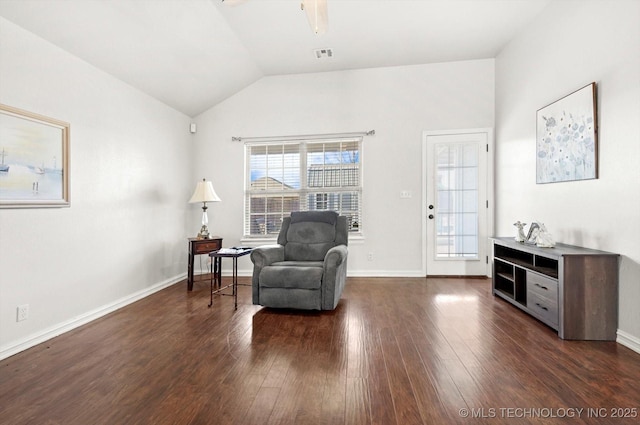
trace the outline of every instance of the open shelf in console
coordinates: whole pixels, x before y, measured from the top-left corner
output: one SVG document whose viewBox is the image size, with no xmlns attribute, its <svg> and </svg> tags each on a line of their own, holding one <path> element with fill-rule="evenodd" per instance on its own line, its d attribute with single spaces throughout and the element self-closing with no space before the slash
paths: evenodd
<svg viewBox="0 0 640 425">
<path fill-rule="evenodd" d="M 535 255 L 534 260 L 533 270 L 546 275 L 553 278 L 558 278 L 558 260 L 549 258 L 543 256 Z"/>
<path fill-rule="evenodd" d="M 501 259 L 509 262 L 513 264 L 525 267 L 532 268 L 534 265 L 534 255 L 530 253 L 513 249 L 508 247 L 500 246 L 496 246 L 494 254 L 495 258 Z"/>
<path fill-rule="evenodd" d="M 519 250 L 499 245 L 495 245 L 494 256 L 497 259 L 506 261 L 517 266 L 526 268 L 535 271 L 553 278 L 558 278 L 558 260 L 535 254 L 521 250 Z"/>
<path fill-rule="evenodd" d="M 514 298 L 515 292 L 515 286 L 514 267 L 513 265 L 497 259 L 494 264 L 494 272 L 496 277 L 495 282 L 495 289 L 499 291 L 509 298 Z"/>
<path fill-rule="evenodd" d="M 526 270 L 520 267 L 516 267 L 512 264 L 497 258 L 494 262 L 495 284 L 495 290 L 499 292 L 506 297 L 522 304 L 526 306 L 526 296 L 527 292 L 526 285 Z"/>
</svg>

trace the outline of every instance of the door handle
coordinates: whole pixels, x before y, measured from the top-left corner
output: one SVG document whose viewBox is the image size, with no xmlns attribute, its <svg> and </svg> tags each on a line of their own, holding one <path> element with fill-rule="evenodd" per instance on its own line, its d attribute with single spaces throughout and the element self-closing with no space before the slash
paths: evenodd
<svg viewBox="0 0 640 425">
<path fill-rule="evenodd" d="M 434 219 L 434 215 L 433 214 L 429 214 L 428 217 L 430 219 Z"/>
</svg>

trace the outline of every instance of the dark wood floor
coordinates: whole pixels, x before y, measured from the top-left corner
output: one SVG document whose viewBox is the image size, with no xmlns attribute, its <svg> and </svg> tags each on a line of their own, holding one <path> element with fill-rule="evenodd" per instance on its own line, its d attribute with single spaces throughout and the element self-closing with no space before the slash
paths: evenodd
<svg viewBox="0 0 640 425">
<path fill-rule="evenodd" d="M 5 424 L 112 424 L 399 424 L 636 424 L 640 413 L 640 355 L 613 342 L 574 342 L 562 340 L 549 328 L 490 294 L 490 282 L 483 279 L 426 279 L 350 278 L 338 308 L 332 312 L 315 313 L 264 309 L 251 305 L 250 288 L 241 286 L 238 310 L 234 312 L 231 297 L 217 297 L 209 310 L 207 286 L 199 282 L 190 294 L 182 282 L 96 321 L 0 362 L 0 423 Z M 613 417 L 627 414 L 636 418 Z"/>
</svg>

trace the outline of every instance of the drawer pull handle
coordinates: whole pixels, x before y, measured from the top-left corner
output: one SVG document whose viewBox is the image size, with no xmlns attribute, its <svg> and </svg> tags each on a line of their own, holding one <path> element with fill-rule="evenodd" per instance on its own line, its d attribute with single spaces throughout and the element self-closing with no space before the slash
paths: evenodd
<svg viewBox="0 0 640 425">
<path fill-rule="evenodd" d="M 541 285 L 537 283 L 534 284 L 534 285 L 542 289 L 547 290 L 549 289 L 545 286 Z"/>
<path fill-rule="evenodd" d="M 542 309 L 546 311 L 548 311 L 548 308 L 538 303 L 536 303 L 536 307 L 537 306 Z"/>
</svg>

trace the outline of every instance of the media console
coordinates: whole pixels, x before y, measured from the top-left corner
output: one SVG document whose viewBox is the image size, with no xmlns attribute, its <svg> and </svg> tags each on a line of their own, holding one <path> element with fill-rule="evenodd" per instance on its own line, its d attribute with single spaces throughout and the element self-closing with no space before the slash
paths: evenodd
<svg viewBox="0 0 640 425">
<path fill-rule="evenodd" d="M 493 294 L 509 302 L 557 331 L 560 338 L 572 340 L 600 340 L 615 341 L 616 337 L 618 312 L 618 254 L 562 244 L 558 244 L 553 248 L 541 248 L 530 244 L 515 242 L 514 238 L 493 238 L 493 265 L 492 290 Z"/>
</svg>

